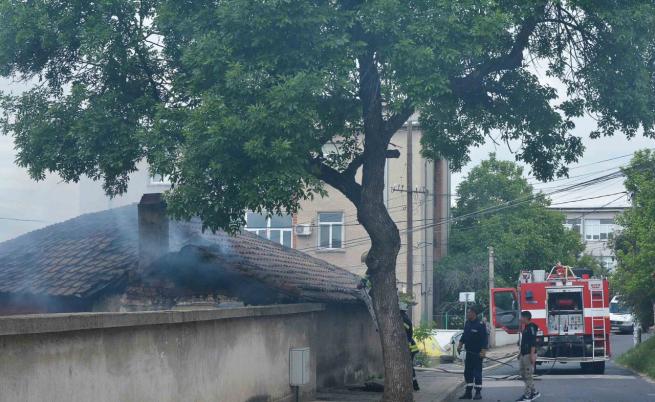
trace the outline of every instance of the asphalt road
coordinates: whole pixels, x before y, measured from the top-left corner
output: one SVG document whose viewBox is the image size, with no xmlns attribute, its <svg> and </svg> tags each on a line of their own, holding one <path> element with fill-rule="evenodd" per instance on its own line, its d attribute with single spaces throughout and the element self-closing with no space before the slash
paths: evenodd
<svg viewBox="0 0 655 402">
<path fill-rule="evenodd" d="M 645 379 L 611 361 L 607 363 L 605 375 L 597 375 L 583 374 L 578 365 L 557 364 L 553 367 L 544 367 L 546 372 L 535 382 L 538 390 L 542 395 L 537 401 L 542 402 L 620 402 L 655 401 L 655 383 Z M 485 378 L 483 382 L 483 401 L 514 401 L 522 395 L 523 389 L 523 383 L 519 380 L 496 380 L 489 378 Z M 632 347 L 633 340 L 632 335 L 613 335 L 611 340 L 613 359 Z M 513 362 L 514 368 L 503 366 L 485 373 L 486 377 L 499 377 L 518 373 L 518 362 Z"/>
</svg>

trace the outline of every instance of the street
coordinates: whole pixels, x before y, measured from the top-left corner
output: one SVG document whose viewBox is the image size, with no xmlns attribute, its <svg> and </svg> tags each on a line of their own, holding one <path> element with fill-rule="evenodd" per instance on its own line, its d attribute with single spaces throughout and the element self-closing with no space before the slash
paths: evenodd
<svg viewBox="0 0 655 402">
<path fill-rule="evenodd" d="M 578 365 L 571 365 L 557 364 L 553 368 L 542 366 L 539 377 L 535 382 L 537 389 L 542 395 L 539 401 L 622 402 L 645 401 L 655 401 L 655 383 L 636 375 L 631 371 L 620 366 L 610 361 L 606 367 L 605 375 L 598 375 L 582 374 Z M 518 368 L 513 369 L 505 365 L 485 373 L 483 392 L 484 400 L 489 401 L 515 401 L 523 392 L 523 382 L 519 380 L 495 380 L 488 377 L 501 377 L 518 373 Z M 624 335 L 612 334 L 611 342 L 614 359 L 632 347 L 633 338 L 631 334 Z M 512 363 L 513 367 L 518 367 L 518 363 Z"/>
</svg>

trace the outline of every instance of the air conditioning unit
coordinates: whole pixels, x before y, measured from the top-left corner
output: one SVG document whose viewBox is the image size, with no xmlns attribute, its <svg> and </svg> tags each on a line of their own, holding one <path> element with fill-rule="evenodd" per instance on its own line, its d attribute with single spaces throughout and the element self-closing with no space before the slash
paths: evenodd
<svg viewBox="0 0 655 402">
<path fill-rule="evenodd" d="M 301 236 L 307 236 L 311 235 L 311 225 L 307 224 L 300 224 L 295 226 L 295 231 L 296 235 Z"/>
</svg>

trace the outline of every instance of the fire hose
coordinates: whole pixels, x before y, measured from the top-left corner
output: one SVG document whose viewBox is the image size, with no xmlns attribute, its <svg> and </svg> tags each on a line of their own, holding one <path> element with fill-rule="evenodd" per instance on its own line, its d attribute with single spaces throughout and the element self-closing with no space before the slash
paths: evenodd
<svg viewBox="0 0 655 402">
<path fill-rule="evenodd" d="M 499 359 L 489 358 L 491 357 L 485 357 L 487 360 L 492 361 L 497 363 L 486 367 L 483 367 L 483 371 L 493 369 L 498 367 L 502 365 L 506 365 L 513 368 L 515 367 L 511 365 L 507 362 L 517 359 L 518 353 L 513 353 Z M 441 368 L 416 367 L 415 370 L 419 371 L 432 372 L 443 372 L 453 374 L 462 374 L 465 372 L 462 370 L 452 370 Z"/>
<path fill-rule="evenodd" d="M 497 363 L 489 366 L 483 367 L 483 371 L 494 369 L 500 366 L 505 365 L 513 369 L 517 368 L 507 362 L 515 360 L 519 353 L 512 353 L 497 359 L 486 357 L 484 358 Z M 432 372 L 439 372 L 451 374 L 463 374 L 464 370 L 452 370 L 441 368 L 415 367 L 415 371 Z M 521 376 L 517 374 L 509 374 L 511 375 L 497 376 L 483 376 L 487 379 L 500 380 L 516 380 L 521 378 Z M 534 377 L 536 379 L 540 377 L 540 375 L 535 374 Z M 548 371 L 552 370 L 552 367 L 548 370 Z"/>
</svg>

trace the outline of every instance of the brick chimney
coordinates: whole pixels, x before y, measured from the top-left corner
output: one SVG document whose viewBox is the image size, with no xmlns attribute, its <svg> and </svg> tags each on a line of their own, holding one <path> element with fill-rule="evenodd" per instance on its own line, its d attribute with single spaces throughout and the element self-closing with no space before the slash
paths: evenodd
<svg viewBox="0 0 655 402">
<path fill-rule="evenodd" d="M 166 214 L 166 205 L 160 193 L 143 194 L 138 206 L 139 249 L 139 259 L 138 270 L 139 274 L 145 273 L 143 271 L 157 259 L 169 252 L 169 220 Z"/>
</svg>

